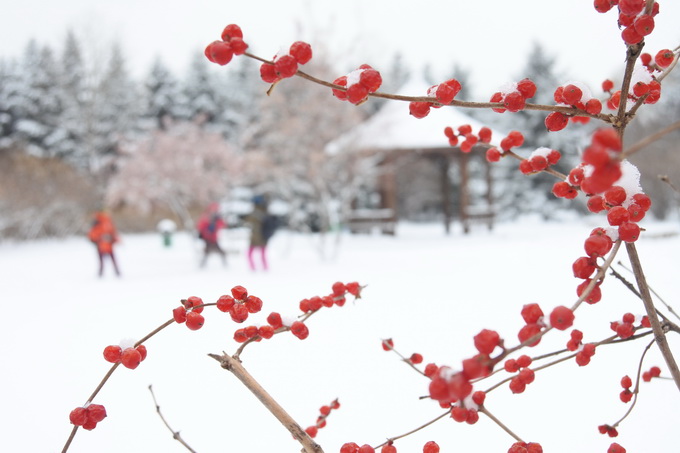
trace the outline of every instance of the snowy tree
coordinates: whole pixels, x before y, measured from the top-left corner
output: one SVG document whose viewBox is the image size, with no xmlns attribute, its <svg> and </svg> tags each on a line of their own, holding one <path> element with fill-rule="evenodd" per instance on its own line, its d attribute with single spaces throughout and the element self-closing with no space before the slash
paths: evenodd
<svg viewBox="0 0 680 453">
<path fill-rule="evenodd" d="M 144 85 L 146 98 L 146 103 L 144 115 L 154 119 L 157 127 L 163 128 L 165 124 L 164 119 L 167 115 L 171 118 L 179 118 L 179 107 L 183 102 L 178 80 L 174 76 L 159 57 L 153 63 Z"/>
<path fill-rule="evenodd" d="M 202 53 L 195 53 L 192 59 L 185 79 L 183 83 L 182 91 L 187 103 L 181 106 L 181 118 L 192 120 L 199 117 L 206 118 L 208 123 L 219 123 L 225 104 L 225 98 L 223 94 L 223 82 L 224 74 L 214 72 L 214 68 L 211 67 Z"/>
<path fill-rule="evenodd" d="M 121 150 L 124 157 L 120 159 L 118 172 L 111 178 L 106 196 L 107 205 L 117 208 L 128 206 L 135 208 L 139 213 L 148 215 L 159 209 L 169 209 L 183 223 L 185 228 L 191 228 L 193 224 L 191 212 L 224 197 L 231 187 L 240 184 L 241 160 L 232 152 L 220 133 L 208 131 L 200 118 L 192 122 L 181 121 L 177 122 L 165 117 L 166 124 L 142 139 L 124 144 Z"/>
</svg>

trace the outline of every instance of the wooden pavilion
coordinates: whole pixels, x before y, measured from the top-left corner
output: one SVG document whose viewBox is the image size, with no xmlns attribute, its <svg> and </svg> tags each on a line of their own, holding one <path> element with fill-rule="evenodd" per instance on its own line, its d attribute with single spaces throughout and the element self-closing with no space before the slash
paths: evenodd
<svg viewBox="0 0 680 453">
<path fill-rule="evenodd" d="M 436 166 L 445 231 L 449 233 L 454 216 L 453 205 L 458 207 L 458 215 L 465 233 L 469 233 L 472 221 L 483 221 L 491 230 L 494 220 L 493 179 L 490 165 L 485 158 L 485 147 L 476 145 L 469 154 L 462 152 L 459 147 L 450 147 L 443 128 L 449 126 L 455 129 L 468 123 L 475 134 L 484 125 L 468 115 L 460 108 L 448 107 L 433 109 L 426 118 L 417 119 L 410 115 L 406 102 L 390 101 L 366 121 L 331 143 L 327 147 L 328 152 L 353 152 L 366 155 L 380 155 L 380 170 L 377 183 L 381 206 L 376 210 L 357 210 L 346 220 L 352 230 L 378 226 L 385 233 L 394 233 L 394 223 L 399 219 L 398 204 L 398 184 L 397 171 L 399 160 L 407 156 L 413 156 L 433 162 Z M 485 182 L 486 186 L 482 204 L 471 204 L 470 184 L 470 163 L 476 159 L 480 161 L 483 174 L 476 176 Z M 423 96 L 429 87 L 426 83 L 412 80 L 399 90 L 400 94 L 418 96 Z M 458 191 L 454 191 L 450 175 L 452 166 L 458 167 L 459 177 Z M 501 133 L 493 132 L 492 143 L 498 143 L 502 137 Z"/>
</svg>

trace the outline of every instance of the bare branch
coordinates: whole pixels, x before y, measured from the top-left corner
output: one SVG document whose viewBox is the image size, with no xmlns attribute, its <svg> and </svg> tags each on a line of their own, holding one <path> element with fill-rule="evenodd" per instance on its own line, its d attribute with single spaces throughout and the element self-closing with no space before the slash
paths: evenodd
<svg viewBox="0 0 680 453">
<path fill-rule="evenodd" d="M 179 432 L 172 429 L 161 412 L 151 385 L 149 385 L 148 388 L 152 396 L 153 401 L 157 412 L 159 416 L 165 425 L 171 432 L 173 434 L 173 438 L 179 442 L 192 453 L 196 453 L 182 438 Z"/>
</svg>

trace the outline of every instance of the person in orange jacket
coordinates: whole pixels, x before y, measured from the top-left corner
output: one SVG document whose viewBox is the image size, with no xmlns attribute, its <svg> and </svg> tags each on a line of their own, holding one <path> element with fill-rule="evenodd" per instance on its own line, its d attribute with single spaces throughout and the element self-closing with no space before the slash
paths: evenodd
<svg viewBox="0 0 680 453">
<path fill-rule="evenodd" d="M 94 243 L 97 249 L 99 260 L 99 277 L 103 276 L 104 268 L 104 261 L 105 257 L 109 257 L 112 263 L 116 275 L 120 276 L 120 272 L 115 258 L 114 249 L 114 244 L 119 241 L 117 230 L 110 216 L 101 210 L 95 214 L 93 223 L 89 231 L 88 236 L 89 240 Z"/>
</svg>

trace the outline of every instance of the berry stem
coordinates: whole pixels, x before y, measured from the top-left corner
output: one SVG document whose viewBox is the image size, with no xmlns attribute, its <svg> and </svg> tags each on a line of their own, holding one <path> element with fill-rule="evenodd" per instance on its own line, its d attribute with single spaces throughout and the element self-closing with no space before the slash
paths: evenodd
<svg viewBox="0 0 680 453">
<path fill-rule="evenodd" d="M 645 348 L 641 356 L 638 366 L 635 388 L 633 392 L 633 398 L 632 402 L 630 406 L 624 415 L 616 422 L 609 426 L 616 428 L 624 420 L 629 416 L 636 404 L 638 398 L 640 381 L 644 359 L 645 356 L 653 344 L 654 344 L 655 340 L 652 340 Z"/>
<path fill-rule="evenodd" d="M 410 431 L 400 435 L 388 438 L 385 442 L 375 447 L 376 450 L 387 444 L 395 442 L 396 440 L 404 438 L 417 432 L 425 428 L 446 417 L 450 415 L 450 410 L 447 411 L 433 419 L 418 427 Z"/>
<path fill-rule="evenodd" d="M 229 371 L 237 377 L 283 425 L 303 447 L 303 451 L 307 453 L 323 453 L 323 449 L 310 438 L 300 426 L 259 383 L 253 376 L 248 373 L 239 360 L 224 353 L 222 355 L 212 354 L 207 354 L 220 363 L 221 367 Z"/>
<path fill-rule="evenodd" d="M 656 311 L 639 258 L 636 247 L 634 243 L 626 243 L 626 247 L 637 283 L 638 288 L 654 334 L 655 340 L 669 369 L 678 389 L 680 390 L 680 371 L 666 339 L 665 332 L 657 315 Z"/>
<path fill-rule="evenodd" d="M 172 429 L 160 410 L 160 406 L 158 404 L 151 384 L 148 388 L 150 392 L 157 412 L 162 421 L 165 425 L 171 432 L 173 436 L 173 438 L 179 442 L 192 453 L 196 453 L 196 451 L 191 448 L 182 438 L 179 432 Z"/>
<path fill-rule="evenodd" d="M 502 429 L 517 441 L 520 442 L 525 442 L 517 435 L 498 419 L 494 415 L 489 412 L 485 406 L 480 406 L 477 412 L 484 414 L 500 427 Z"/>
</svg>

